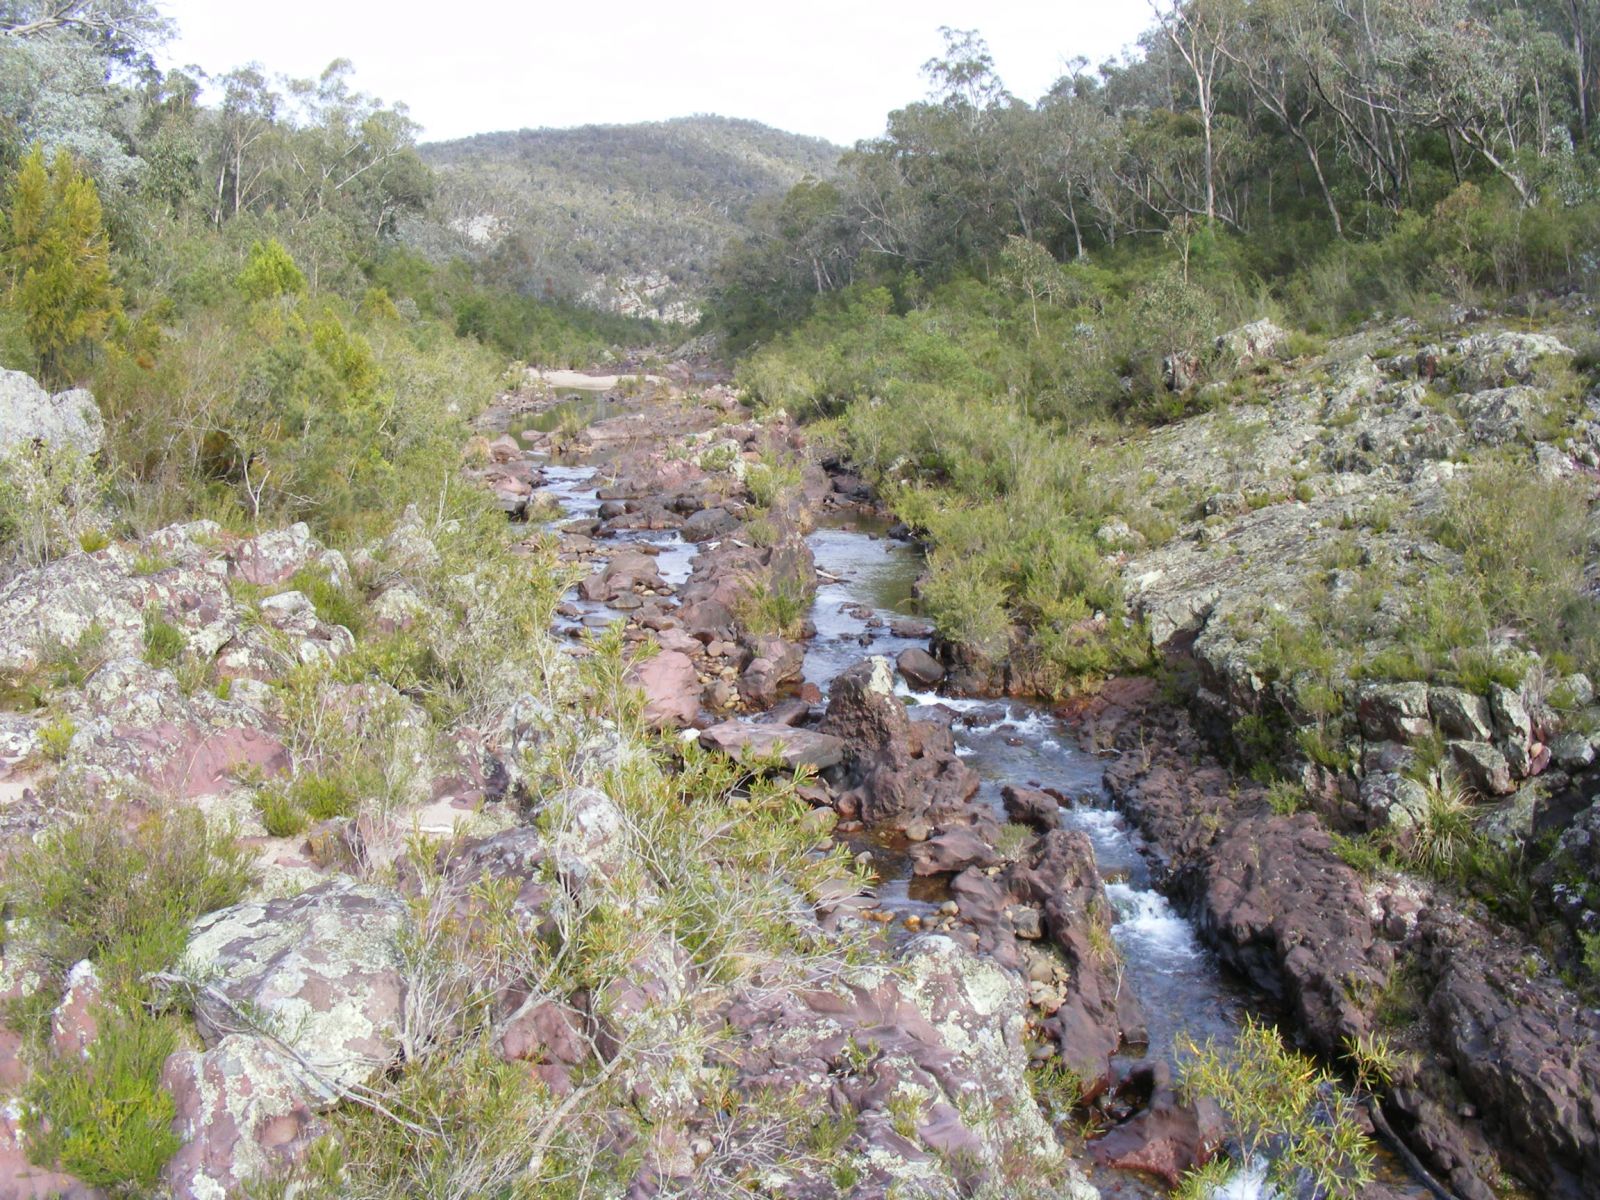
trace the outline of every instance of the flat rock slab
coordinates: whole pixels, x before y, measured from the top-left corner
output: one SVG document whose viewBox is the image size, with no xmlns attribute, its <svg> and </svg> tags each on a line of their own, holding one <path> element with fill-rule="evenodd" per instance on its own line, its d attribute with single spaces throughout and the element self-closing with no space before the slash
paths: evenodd
<svg viewBox="0 0 1600 1200">
<path fill-rule="evenodd" d="M 802 765 L 821 770 L 838 765 L 843 761 L 845 742 L 840 738 L 810 730 L 780 726 L 729 721 L 711 727 L 701 732 L 699 741 L 705 749 L 720 751 L 736 758 L 746 753 L 757 757 L 779 752 L 785 766 L 791 769 Z"/>
</svg>

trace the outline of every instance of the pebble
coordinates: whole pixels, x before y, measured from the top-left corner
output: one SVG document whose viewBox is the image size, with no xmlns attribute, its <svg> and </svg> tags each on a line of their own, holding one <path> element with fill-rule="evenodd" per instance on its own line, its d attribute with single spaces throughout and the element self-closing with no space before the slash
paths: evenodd
<svg viewBox="0 0 1600 1200">
<path fill-rule="evenodd" d="M 960 911 L 959 905 L 953 900 L 947 900 L 940 905 L 939 911 L 941 915 L 950 916 L 958 915 Z"/>
</svg>

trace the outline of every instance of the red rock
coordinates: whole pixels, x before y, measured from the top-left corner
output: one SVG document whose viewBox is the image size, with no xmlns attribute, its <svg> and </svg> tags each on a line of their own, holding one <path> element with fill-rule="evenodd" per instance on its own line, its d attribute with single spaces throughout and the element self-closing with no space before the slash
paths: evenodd
<svg viewBox="0 0 1600 1200">
<path fill-rule="evenodd" d="M 1205 1163 L 1214 1155 L 1223 1138 L 1223 1122 L 1214 1102 L 1203 1099 L 1193 1106 L 1179 1103 L 1171 1091 L 1159 1092 L 1150 1106 L 1091 1144 L 1091 1151 L 1099 1162 L 1118 1169 L 1143 1171 L 1158 1177 L 1169 1187 L 1176 1187 L 1184 1173 Z"/>
<path fill-rule="evenodd" d="M 83 1058 L 98 1034 L 98 1015 L 102 997 L 100 980 L 92 964 L 87 960 L 77 963 L 69 972 L 63 997 L 52 1014 L 49 1052 L 54 1059 Z"/>
<path fill-rule="evenodd" d="M 652 727 L 658 729 L 687 726 L 693 723 L 699 711 L 701 685 L 693 661 L 680 651 L 667 650 L 629 668 L 630 681 L 645 692 L 644 720 Z"/>
</svg>

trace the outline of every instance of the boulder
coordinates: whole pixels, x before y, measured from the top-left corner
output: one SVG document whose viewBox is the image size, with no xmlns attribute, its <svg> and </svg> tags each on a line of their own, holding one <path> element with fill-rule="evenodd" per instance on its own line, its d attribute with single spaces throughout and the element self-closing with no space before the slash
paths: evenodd
<svg viewBox="0 0 1600 1200">
<path fill-rule="evenodd" d="M 1440 731 L 1448 738 L 1470 741 L 1489 741 L 1494 733 L 1489 704 L 1481 697 L 1458 688 L 1436 687 L 1429 690 L 1429 710 Z"/>
<path fill-rule="evenodd" d="M 928 651 L 914 647 L 902 651 L 897 658 L 896 663 L 900 673 L 912 686 L 924 689 L 934 688 L 944 679 L 945 669 Z"/>
<path fill-rule="evenodd" d="M 1389 683 L 1364 685 L 1357 694 L 1357 714 L 1363 735 L 1374 740 L 1389 740 L 1403 743 L 1426 737 L 1431 731 L 1428 688 L 1423 683 Z"/>
<path fill-rule="evenodd" d="M 282 583 L 320 557 L 325 548 L 311 535 L 308 525 L 298 522 L 284 529 L 268 531 L 238 543 L 229 554 L 230 573 L 250 584 L 266 587 Z"/>
<path fill-rule="evenodd" d="M 961 825 L 941 830 L 928 839 L 913 846 L 910 853 L 915 874 L 921 876 L 959 872 L 974 866 L 981 868 L 991 866 L 999 861 L 997 852 L 977 827 Z"/>
<path fill-rule="evenodd" d="M 162 1073 L 161 1085 L 172 1096 L 176 1110 L 173 1129 L 184 1143 L 162 1169 L 161 1178 L 175 1200 L 209 1200 L 242 1193 L 244 1186 L 292 1167 L 322 1130 L 306 1099 L 301 1069 L 264 1039 L 247 1033 L 232 1033 L 204 1052 L 184 1048 L 169 1056 Z"/>
<path fill-rule="evenodd" d="M 1475 441 L 1492 447 L 1527 439 L 1530 435 L 1530 424 L 1547 409 L 1546 393 L 1532 387 L 1516 386 L 1483 391 L 1462 397 L 1460 411 L 1468 431 Z"/>
<path fill-rule="evenodd" d="M 693 723 L 699 711 L 701 686 L 694 663 L 686 654 L 668 649 L 630 667 L 629 676 L 631 682 L 645 692 L 646 702 L 643 716 L 647 724 L 656 729 L 688 726 Z"/>
<path fill-rule="evenodd" d="M 1018 787 L 1008 784 L 1002 790 L 1002 799 L 1007 815 L 1012 821 L 1029 826 L 1041 832 L 1045 832 L 1060 827 L 1060 805 L 1054 797 L 1042 791 Z"/>
<path fill-rule="evenodd" d="M 1453 764 L 1465 783 L 1484 798 L 1509 795 L 1517 789 L 1506 756 L 1489 743 L 1453 741 L 1446 744 Z"/>
<path fill-rule="evenodd" d="M 842 763 L 845 753 L 845 741 L 817 730 L 797 729 L 777 724 L 754 724 L 730 720 L 701 731 L 700 742 L 704 748 L 721 752 L 735 758 L 779 754 L 784 765 L 791 769 L 803 765 L 825 771 Z"/>
<path fill-rule="evenodd" d="M 0 457 L 39 443 L 51 449 L 70 449 L 86 456 L 98 453 L 103 446 L 104 428 L 101 414 L 92 395 L 81 388 L 50 395 L 31 377 L 20 371 L 0 370 Z"/>
<path fill-rule="evenodd" d="M 1262 358 L 1276 357 L 1284 349 L 1289 336 L 1284 330 L 1268 319 L 1261 319 L 1225 333 L 1214 339 L 1217 352 L 1238 366 L 1243 366 Z"/>
<path fill-rule="evenodd" d="M 1512 331 L 1496 331 L 1472 335 L 1456 343 L 1454 350 L 1460 360 L 1455 372 L 1456 383 L 1465 391 L 1475 392 L 1500 388 L 1508 384 L 1526 384 L 1533 381 L 1535 366 L 1539 359 L 1547 357 L 1570 357 L 1573 351 L 1554 336 Z"/>
<path fill-rule="evenodd" d="M 195 1017 L 208 1046 L 215 1046 L 240 1026 L 240 1012 L 248 1013 L 293 1046 L 300 1085 L 318 1108 L 336 1104 L 343 1089 L 368 1083 L 397 1056 L 406 987 L 398 940 L 410 917 L 404 900 L 389 889 L 334 880 L 290 898 L 240 904 L 204 916 L 192 925 L 182 970 L 189 978 L 209 982 L 221 999 L 200 992 Z"/>
<path fill-rule="evenodd" d="M 739 527 L 740 521 L 722 507 L 704 508 L 685 519 L 680 533 L 686 541 L 699 542 L 726 537 Z"/>
<path fill-rule="evenodd" d="M 869 825 L 903 829 L 917 819 L 943 820 L 964 815 L 980 784 L 977 774 L 956 755 L 953 735 L 948 728 L 930 721 L 911 721 L 905 707 L 893 691 L 893 673 L 887 659 L 875 655 L 842 672 L 833 682 L 828 708 L 819 729 L 844 741 L 850 781 L 861 795 L 861 819 Z"/>
<path fill-rule="evenodd" d="M 1090 1143 L 1090 1151 L 1101 1164 L 1117 1169 L 1142 1171 L 1156 1176 L 1169 1188 L 1176 1188 L 1185 1173 L 1208 1162 L 1222 1143 L 1226 1130 L 1222 1115 L 1214 1101 L 1203 1097 L 1194 1104 L 1184 1104 L 1171 1089 L 1160 1089 L 1148 1105 L 1129 1120 L 1112 1128 L 1105 1136 Z"/>
</svg>

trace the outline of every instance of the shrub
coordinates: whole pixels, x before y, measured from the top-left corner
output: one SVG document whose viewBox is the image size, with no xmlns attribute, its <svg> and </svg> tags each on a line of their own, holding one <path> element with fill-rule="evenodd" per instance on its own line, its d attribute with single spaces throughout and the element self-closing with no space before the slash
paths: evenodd
<svg viewBox="0 0 1600 1200">
<path fill-rule="evenodd" d="M 1462 868 L 1478 839 L 1470 802 L 1465 790 L 1453 775 L 1446 775 L 1423 784 L 1427 798 L 1426 807 L 1416 825 L 1399 841 L 1396 856 L 1400 862 L 1436 878 L 1448 878 Z"/>
<path fill-rule="evenodd" d="M 778 537 L 777 528 L 769 517 L 761 516 L 746 522 L 744 529 L 744 536 L 751 546 L 758 548 L 766 548 L 776 544 Z"/>
<path fill-rule="evenodd" d="M 337 584 L 326 570 L 318 568 L 304 568 L 291 577 L 288 586 L 305 594 L 315 607 L 319 620 L 331 625 L 343 626 L 359 640 L 365 630 L 365 611 L 360 597 L 351 587 Z"/>
<path fill-rule="evenodd" d="M 276 299 L 281 297 L 303 295 L 307 289 L 307 281 L 287 249 L 273 237 L 265 242 L 257 241 L 251 247 L 247 262 L 237 278 L 237 287 L 247 299 L 257 301 Z"/>
<path fill-rule="evenodd" d="M 980 563 L 963 562 L 941 551 L 932 556 L 920 592 L 921 604 L 943 639 L 992 658 L 1003 655 L 1009 643 L 1011 623 L 1006 611 L 1004 588 Z"/>
<path fill-rule="evenodd" d="M 763 457 L 762 461 L 752 465 L 746 472 L 744 481 L 753 502 L 763 508 L 771 508 L 788 491 L 801 483 L 801 471 L 796 465 L 782 462 L 770 455 Z"/>
<path fill-rule="evenodd" d="M 741 596 L 736 606 L 736 613 L 740 622 L 749 632 L 757 634 L 774 634 L 791 639 L 797 638 L 808 608 L 808 597 L 803 589 L 784 579 L 752 581 Z"/>
<path fill-rule="evenodd" d="M 68 716 L 63 716 L 40 728 L 38 734 L 43 755 L 47 760 L 58 763 L 64 760 L 69 752 L 71 741 L 77 730 L 74 722 Z"/>
<path fill-rule="evenodd" d="M 103 522 L 101 507 L 107 482 L 90 458 L 68 447 L 52 448 L 41 443 L 0 456 L 0 552 L 26 566 L 37 566 L 78 549 L 86 538 L 92 545 Z"/>
<path fill-rule="evenodd" d="M 143 612 L 143 634 L 144 658 L 150 665 L 159 668 L 169 667 L 183 654 L 187 641 L 181 628 L 167 621 L 158 605 L 151 603 Z"/>
<path fill-rule="evenodd" d="M 24 849 L 7 865 L 4 892 L 22 919 L 34 949 L 54 968 L 62 971 L 84 958 L 95 959 L 110 990 L 139 990 L 141 975 L 169 964 L 181 952 L 189 923 L 203 913 L 237 902 L 254 876 L 250 858 L 229 833 L 213 830 L 199 813 L 187 808 L 150 814 L 129 832 L 103 812 L 87 811 Z"/>
<path fill-rule="evenodd" d="M 137 1007 L 103 1021 L 85 1061 L 70 1057 L 52 1062 L 32 1081 L 26 1094 L 30 1160 L 41 1166 L 58 1166 L 89 1184 L 100 1187 L 144 1189 L 156 1183 L 161 1168 L 182 1143 L 171 1127 L 176 1112 L 172 1097 L 158 1086 L 162 1067 L 177 1045 L 177 1028 L 173 1020 L 151 1017 Z"/>
<path fill-rule="evenodd" d="M 264 787 L 258 794 L 256 804 L 269 833 L 281 837 L 297 835 L 311 824 L 330 819 L 355 815 L 364 799 L 374 799 L 385 795 L 386 786 L 381 767 L 372 759 L 389 748 L 383 737 L 369 737 L 357 761 L 332 767 L 324 772 L 309 772 L 298 775 L 286 784 L 275 784 Z"/>
<path fill-rule="evenodd" d="M 1248 1017 L 1233 1047 L 1224 1048 L 1209 1039 L 1203 1047 L 1181 1038 L 1179 1072 L 1181 1088 L 1191 1100 L 1209 1096 L 1218 1103 L 1242 1149 L 1244 1170 L 1263 1171 L 1284 1194 L 1295 1194 L 1304 1173 L 1316 1193 L 1345 1200 L 1353 1200 L 1372 1181 L 1374 1157 L 1354 1101 L 1340 1086 L 1336 1079 L 1305 1056 L 1287 1048 L 1275 1030 Z"/>
<path fill-rule="evenodd" d="M 1578 934 L 1581 952 L 1581 959 L 1584 970 L 1592 983 L 1600 984 L 1600 931 L 1585 931 Z"/>
</svg>

